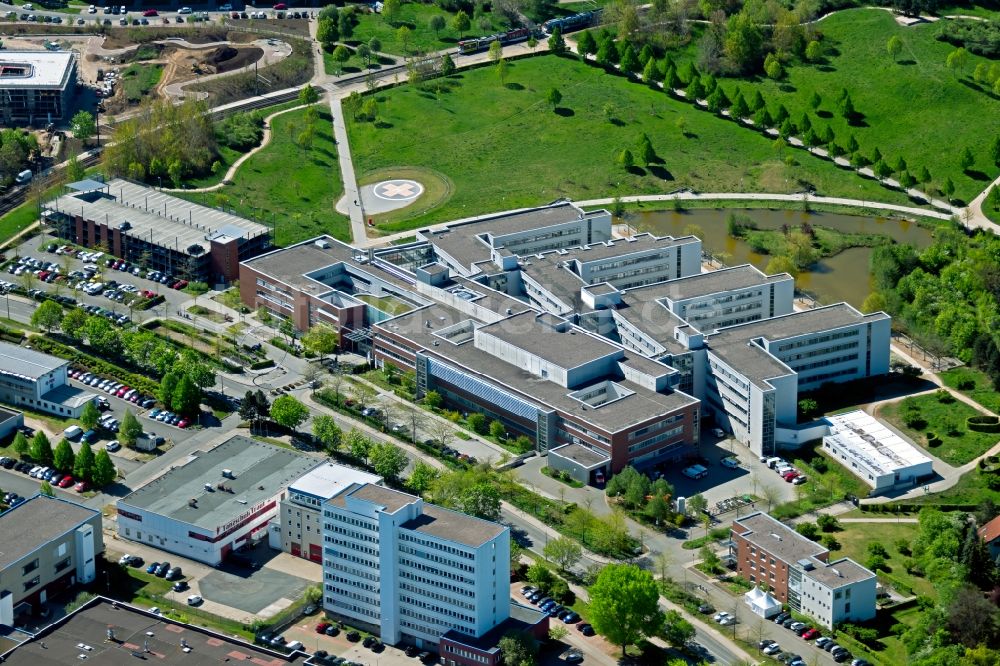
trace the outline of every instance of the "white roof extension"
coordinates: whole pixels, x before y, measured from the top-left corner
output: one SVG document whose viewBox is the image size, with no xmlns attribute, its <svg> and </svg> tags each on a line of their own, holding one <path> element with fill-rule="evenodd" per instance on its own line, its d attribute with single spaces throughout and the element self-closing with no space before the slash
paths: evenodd
<svg viewBox="0 0 1000 666">
<path fill-rule="evenodd" d="M 289 485 L 289 491 L 307 494 L 323 500 L 331 499 L 355 484 L 382 484 L 382 478 L 376 475 L 333 463 L 326 463 L 310 471 Z"/>
<path fill-rule="evenodd" d="M 74 56 L 72 51 L 5 51 L 0 51 L 0 87 L 29 88 L 62 88 L 72 67 Z"/>
<path fill-rule="evenodd" d="M 874 471 L 889 474 L 901 469 L 930 462 L 930 459 L 872 416 L 860 410 L 825 417 L 830 424 L 830 434 L 826 436 L 835 439 L 839 445 L 860 460 L 864 461 Z"/>
</svg>

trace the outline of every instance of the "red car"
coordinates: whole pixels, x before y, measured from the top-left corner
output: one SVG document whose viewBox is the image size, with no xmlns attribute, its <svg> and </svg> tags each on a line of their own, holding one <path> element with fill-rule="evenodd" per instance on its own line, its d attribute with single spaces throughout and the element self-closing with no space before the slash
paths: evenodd
<svg viewBox="0 0 1000 666">
<path fill-rule="evenodd" d="M 177 424 L 177 427 L 183 429 L 187 427 L 189 425 L 189 421 L 185 419 L 181 419 Z"/>
<path fill-rule="evenodd" d="M 326 622 L 321 622 L 316 625 L 315 629 L 316 633 L 325 633 L 326 629 L 331 625 Z"/>
<path fill-rule="evenodd" d="M 59 482 L 58 487 L 63 488 L 67 488 L 74 484 L 73 477 L 68 475 Z"/>
<path fill-rule="evenodd" d="M 89 484 L 85 481 L 80 481 L 72 488 L 78 492 L 86 492 L 89 488 Z"/>
<path fill-rule="evenodd" d="M 153 17 L 158 16 L 158 11 L 155 9 L 148 9 L 148 10 L 143 11 L 142 16 L 147 17 Z"/>
<path fill-rule="evenodd" d="M 820 635 L 820 631 L 814 628 L 810 628 L 800 636 L 805 640 L 811 640 L 818 637 Z"/>
<path fill-rule="evenodd" d="M 278 3 L 273 6 L 274 11 L 275 10 L 286 10 L 287 8 L 287 4 L 285 3 Z"/>
<path fill-rule="evenodd" d="M 122 387 L 116 391 L 116 395 L 117 397 L 121 397 L 130 390 L 131 390 L 129 386 L 124 386 Z"/>
<path fill-rule="evenodd" d="M 790 482 L 799 475 L 799 472 L 793 470 L 786 473 L 781 477 L 787 482 Z"/>
</svg>

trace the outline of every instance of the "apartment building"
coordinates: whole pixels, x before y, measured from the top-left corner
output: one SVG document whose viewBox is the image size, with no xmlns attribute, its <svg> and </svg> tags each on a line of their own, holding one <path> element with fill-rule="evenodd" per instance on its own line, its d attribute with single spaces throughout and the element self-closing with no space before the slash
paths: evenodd
<svg viewBox="0 0 1000 666">
<path fill-rule="evenodd" d="M 79 416 L 87 402 L 96 399 L 96 395 L 69 384 L 68 372 L 69 362 L 60 358 L 0 341 L 0 401 L 13 406 L 54 414 L 66 418 L 75 418 Z"/>
<path fill-rule="evenodd" d="M 355 484 L 370 484 L 381 485 L 382 477 L 349 467 L 332 463 L 325 463 L 308 472 L 290 484 L 286 494 L 281 500 L 278 520 L 272 526 L 280 535 L 280 549 L 294 556 L 322 564 L 323 539 L 322 532 L 322 506 L 325 501 L 334 497 Z"/>
<path fill-rule="evenodd" d="M 199 205 L 124 179 L 115 179 L 105 183 L 88 179 L 68 186 L 70 192 L 43 204 L 43 218 L 55 228 L 60 237 L 86 247 L 101 247 L 110 254 L 136 264 L 194 281 L 201 281 L 210 284 L 226 283 L 239 278 L 240 262 L 271 248 L 271 233 L 268 227 L 224 211 Z"/>
<path fill-rule="evenodd" d="M 0 618 L 0 625 L 15 626 L 15 618 L 20 615 L 37 613 L 48 599 L 78 584 L 84 585 L 93 582 L 96 576 L 97 557 L 104 549 L 100 512 L 69 501 L 43 495 L 37 495 L 0 514 Z"/>
<path fill-rule="evenodd" d="M 526 435 L 552 457 L 574 452 L 560 447 L 570 444 L 585 448 L 605 462 L 588 466 L 586 482 L 592 482 L 599 470 L 607 476 L 629 465 L 651 465 L 678 461 L 691 454 L 699 432 L 698 400 L 672 388 L 676 371 L 653 360 L 636 355 L 553 314 L 527 310 L 485 322 L 453 308 L 437 304 L 375 325 L 375 360 L 415 371 L 418 394 L 436 390 L 452 408 L 479 412 L 503 424 L 512 436 Z"/>
<path fill-rule="evenodd" d="M 864 622 L 875 617 L 877 580 L 875 574 L 847 557 L 830 562 L 828 550 L 765 513 L 758 512 L 735 520 L 731 529 L 731 555 L 737 563 L 737 573 L 752 584 L 768 589 L 773 596 L 793 610 L 808 616 L 829 629 L 842 622 Z"/>
<path fill-rule="evenodd" d="M 412 643 L 420 647 L 436 647 L 442 636 L 452 631 L 478 639 L 510 617 L 510 539 L 509 528 L 425 503 L 418 497 L 373 484 L 354 485 L 323 503 L 323 574 L 325 611 L 372 630 L 388 644 Z"/>
<path fill-rule="evenodd" d="M 0 124 L 7 127 L 28 125 L 43 126 L 69 118 L 77 82 L 77 67 L 76 54 L 72 51 L 5 51 L 0 51 Z"/>
</svg>

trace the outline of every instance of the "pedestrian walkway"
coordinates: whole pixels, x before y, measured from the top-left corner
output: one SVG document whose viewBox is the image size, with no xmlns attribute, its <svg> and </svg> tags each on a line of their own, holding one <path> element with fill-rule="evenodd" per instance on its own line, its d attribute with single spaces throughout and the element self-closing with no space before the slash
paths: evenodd
<svg viewBox="0 0 1000 666">
<path fill-rule="evenodd" d="M 352 237 L 356 243 L 367 239 L 367 234 L 363 210 L 361 206 L 360 193 L 353 164 L 348 136 L 346 129 L 340 95 L 330 94 L 330 101 L 333 129 L 344 190 L 346 199 L 354 203 L 349 208 L 349 213 Z"/>
</svg>

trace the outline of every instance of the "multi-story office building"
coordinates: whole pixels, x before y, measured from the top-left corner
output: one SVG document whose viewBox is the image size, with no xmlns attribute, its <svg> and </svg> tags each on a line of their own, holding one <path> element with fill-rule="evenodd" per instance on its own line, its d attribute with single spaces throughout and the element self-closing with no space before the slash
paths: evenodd
<svg viewBox="0 0 1000 666">
<path fill-rule="evenodd" d="M 10 405 L 23 407 L 31 410 L 51 413 L 66 418 L 78 418 L 86 403 L 95 399 L 96 395 L 70 385 L 68 379 L 68 361 L 16 345 L 0 342 L 0 401 Z"/>
<path fill-rule="evenodd" d="M 510 616 L 510 582 L 509 528 L 425 503 L 420 498 L 377 485 L 354 485 L 323 504 L 324 575 L 324 609 L 373 630 L 387 643 L 409 642 L 421 646 L 436 646 L 443 635 L 451 631 L 474 637 L 481 637 Z"/>
<path fill-rule="evenodd" d="M 97 556 L 104 550 L 100 512 L 69 501 L 43 495 L 36 496 L 0 514 L 0 618 L 0 625 L 15 626 L 15 617 L 23 613 L 34 614 L 51 597 L 77 584 L 90 584 L 96 577 Z"/>
<path fill-rule="evenodd" d="M 7 126 L 30 125 L 46 125 L 69 117 L 77 82 L 76 71 L 77 65 L 75 52 L 69 51 L 5 51 L 0 51 L 0 125 Z"/>
<path fill-rule="evenodd" d="M 56 229 L 59 236 L 87 247 L 99 247 L 116 257 L 186 279 L 214 284 L 239 279 L 240 262 L 251 258 L 271 247 L 271 233 L 268 227 L 224 211 L 202 206 L 123 179 L 116 179 L 106 183 L 88 180 L 69 185 L 71 192 L 43 204 L 43 218 Z"/>
<path fill-rule="evenodd" d="M 142 543 L 214 566 L 219 565 L 231 552 L 264 536 L 290 484 L 321 463 L 315 458 L 244 437 L 235 436 L 206 452 L 202 452 L 145 484 L 117 502 L 117 532 L 120 538 Z"/>
<path fill-rule="evenodd" d="M 734 520 L 731 532 L 732 555 L 736 562 L 738 574 L 753 584 L 766 588 L 778 599 L 795 611 L 810 616 L 829 629 L 842 622 L 863 622 L 875 617 L 877 580 L 875 574 L 847 557 L 830 562 L 828 550 L 768 515 L 760 512 Z"/>
<path fill-rule="evenodd" d="M 379 476 L 334 463 L 325 463 L 310 471 L 289 485 L 287 493 L 280 503 L 279 521 L 272 524 L 272 528 L 280 532 L 281 549 L 293 555 L 322 564 L 323 537 L 322 532 L 322 506 L 325 501 L 339 494 L 354 484 L 381 484 L 383 480 Z"/>
</svg>

